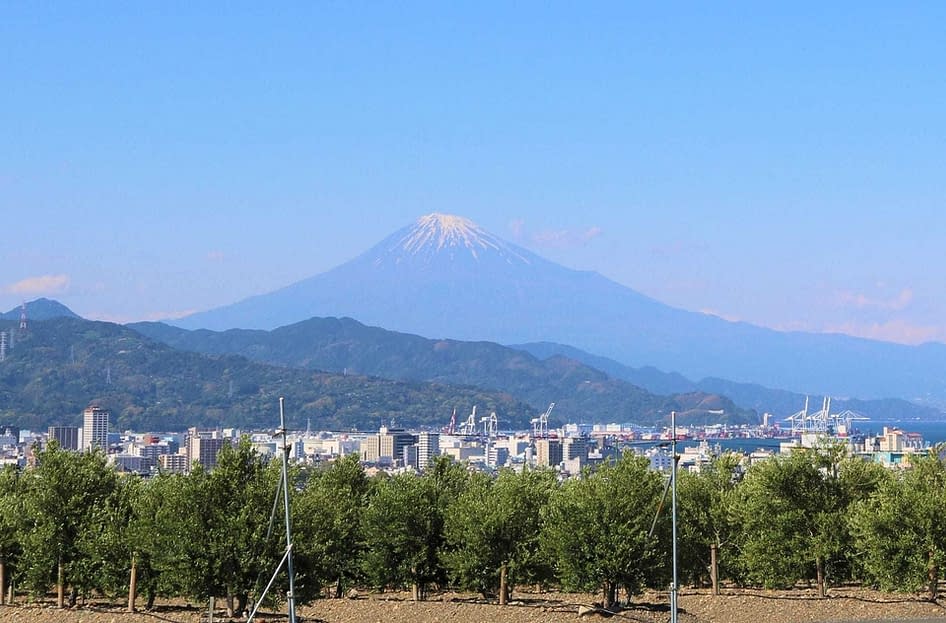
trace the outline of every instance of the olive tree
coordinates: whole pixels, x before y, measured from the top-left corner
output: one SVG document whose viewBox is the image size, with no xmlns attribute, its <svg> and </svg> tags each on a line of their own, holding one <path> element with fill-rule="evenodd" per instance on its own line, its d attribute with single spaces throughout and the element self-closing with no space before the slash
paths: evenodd
<svg viewBox="0 0 946 623">
<path fill-rule="evenodd" d="M 912 467 L 897 477 L 883 482 L 873 495 L 857 504 L 851 517 L 856 549 L 868 579 L 885 590 L 917 591 L 926 586 L 931 600 L 938 598 L 938 585 L 946 560 L 946 485 L 946 462 L 935 454 L 915 459 Z"/>
<path fill-rule="evenodd" d="M 375 479 L 362 518 L 364 549 L 362 568 L 368 581 L 379 588 L 411 585 L 415 600 L 425 599 L 430 584 L 443 585 L 447 579 L 447 572 L 441 558 L 444 545 L 444 518 L 450 503 L 458 497 L 470 479 L 464 467 L 451 462 L 448 457 L 438 457 L 421 476 L 408 473 L 388 478 Z"/>
<path fill-rule="evenodd" d="M 341 597 L 345 587 L 360 579 L 362 547 L 360 518 L 365 506 L 369 483 L 357 456 L 353 454 L 333 462 L 330 467 L 313 472 L 293 504 L 294 530 L 294 557 L 296 572 L 296 591 L 300 602 L 316 596 L 324 585 L 334 584 L 334 597 Z"/>
<path fill-rule="evenodd" d="M 551 571 L 544 549 L 540 546 L 542 529 L 542 509 L 547 505 L 555 484 L 554 472 L 546 470 L 526 470 L 520 473 L 504 469 L 495 480 L 485 475 L 474 476 L 468 486 L 448 509 L 445 526 L 446 546 L 443 558 L 448 569 L 462 588 L 476 591 L 487 597 L 498 593 L 500 604 L 506 603 L 515 584 L 548 579 Z"/>
<path fill-rule="evenodd" d="M 131 523 L 140 497 L 141 481 L 137 476 L 125 476 L 117 480 L 114 490 L 98 504 L 89 510 L 89 519 L 79 531 L 76 543 L 77 557 L 72 568 L 73 573 L 84 578 L 86 586 L 113 597 L 119 594 L 128 592 L 131 580 L 133 542 L 131 538 Z"/>
<path fill-rule="evenodd" d="M 741 476 L 740 456 L 728 453 L 718 457 L 695 474 L 685 471 L 679 472 L 678 494 L 679 524 L 679 567 L 682 580 L 697 584 L 704 583 L 708 576 L 712 582 L 712 552 L 714 548 L 723 559 L 717 566 L 723 570 L 722 575 L 731 575 L 735 553 L 733 541 L 738 529 L 734 513 L 737 486 Z"/>
<path fill-rule="evenodd" d="M 80 551 L 78 547 L 80 537 L 94 519 L 96 510 L 105 504 L 116 488 L 117 476 L 113 468 L 107 466 L 105 453 L 99 450 L 79 453 L 64 451 L 53 441 L 47 448 L 37 453 L 37 467 L 24 473 L 24 511 L 29 520 L 23 531 L 24 580 L 32 591 L 43 594 L 51 584 L 57 585 L 57 606 L 62 607 L 65 602 L 64 592 L 67 584 L 71 586 L 69 604 L 74 605 L 79 591 L 85 592 L 92 588 L 92 580 L 81 573 Z"/>
<path fill-rule="evenodd" d="M 788 456 L 775 457 L 751 467 L 740 487 L 735 509 L 740 531 L 738 535 L 739 561 L 746 581 L 770 587 L 789 587 L 799 580 L 816 580 L 820 595 L 824 597 L 828 581 L 850 578 L 852 560 L 851 539 L 847 519 L 852 504 L 868 495 L 883 478 L 876 467 L 867 466 L 860 459 L 845 457 L 842 446 L 832 445 L 811 449 L 798 449 Z"/>
<path fill-rule="evenodd" d="M 605 608 L 616 603 L 619 589 L 624 589 L 629 596 L 638 593 L 645 586 L 663 582 L 666 576 L 667 522 L 666 514 L 659 517 L 655 534 L 650 532 L 664 487 L 661 476 L 650 469 L 647 458 L 626 454 L 615 464 L 603 466 L 592 474 L 566 482 L 552 494 L 545 518 L 545 543 L 549 547 L 558 576 L 566 588 L 581 590 L 602 590 Z"/>
<path fill-rule="evenodd" d="M 14 466 L 8 466 L 0 470 L 0 604 L 5 603 L 8 584 L 12 581 L 22 550 L 22 535 L 25 525 L 26 517 L 23 511 L 23 483 L 19 470 Z"/>
</svg>

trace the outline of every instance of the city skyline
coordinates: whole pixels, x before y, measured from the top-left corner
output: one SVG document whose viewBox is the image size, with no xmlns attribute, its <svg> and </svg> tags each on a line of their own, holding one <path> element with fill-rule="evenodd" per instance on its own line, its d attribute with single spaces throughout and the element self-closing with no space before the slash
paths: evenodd
<svg viewBox="0 0 946 623">
<path fill-rule="evenodd" d="M 4 311 L 42 295 L 59 300 L 84 317 L 122 322 L 169 318 L 234 302 L 331 269 L 424 214 L 438 212 L 464 215 L 499 236 L 571 268 L 595 271 L 667 304 L 782 330 L 837 332 L 907 343 L 946 341 L 944 166 L 946 45 L 937 31 L 946 10 L 940 6 L 886 7 L 797 5 L 779 10 L 755 8 L 634 7 L 605 3 L 585 7 L 290 5 L 277 12 L 237 3 L 224 16 L 209 8 L 8 6 L 0 31 L 5 62 L 0 79 L 7 96 L 0 104 L 7 147 L 0 156 L 0 197 L 6 233 L 1 250 L 0 304 Z"/>
</svg>

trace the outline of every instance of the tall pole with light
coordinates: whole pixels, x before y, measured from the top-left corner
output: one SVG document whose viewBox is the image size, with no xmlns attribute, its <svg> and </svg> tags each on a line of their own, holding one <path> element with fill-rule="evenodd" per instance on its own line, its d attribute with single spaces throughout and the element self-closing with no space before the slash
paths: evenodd
<svg viewBox="0 0 946 623">
<path fill-rule="evenodd" d="M 675 418 L 675 411 L 671 411 L 671 452 L 672 456 L 671 475 L 672 521 L 672 582 L 670 588 L 671 623 L 678 623 L 678 606 L 677 602 L 678 592 L 677 546 L 677 457 L 676 442 L 677 438 Z"/>
<path fill-rule="evenodd" d="M 275 436 L 282 436 L 283 441 L 281 450 L 282 458 L 280 485 L 273 508 L 273 519 L 276 511 L 280 493 L 283 499 L 286 539 L 286 545 L 285 552 L 272 577 L 260 596 L 247 620 L 248 623 L 254 621 L 258 610 L 263 603 L 265 597 L 285 565 L 288 577 L 288 590 L 286 594 L 288 607 L 289 623 L 296 623 L 295 592 L 293 561 L 292 556 L 293 546 L 291 530 L 291 523 L 288 474 L 288 457 L 289 451 L 288 434 L 285 422 L 284 405 L 284 397 L 279 397 L 280 428 L 276 431 Z"/>
</svg>

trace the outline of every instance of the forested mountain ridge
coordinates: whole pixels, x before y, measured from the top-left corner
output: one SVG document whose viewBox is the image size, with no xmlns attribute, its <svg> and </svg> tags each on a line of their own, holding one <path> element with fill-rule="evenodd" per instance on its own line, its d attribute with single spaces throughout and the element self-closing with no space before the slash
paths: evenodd
<svg viewBox="0 0 946 623">
<path fill-rule="evenodd" d="M 313 318 L 272 330 L 189 331 L 159 323 L 134 323 L 129 327 L 177 348 L 209 354 L 237 354 L 266 363 L 339 372 L 352 372 L 394 379 L 475 386 L 505 392 L 539 409 L 555 401 L 555 414 L 559 421 L 586 422 L 634 422 L 646 424 L 667 420 L 671 411 L 677 411 L 681 422 L 700 422 L 755 423 L 758 417 L 752 411 L 738 408 L 727 397 L 709 392 L 693 391 L 667 396 L 655 394 L 567 357 L 557 356 L 540 359 L 522 351 L 489 342 L 469 342 L 445 339 L 435 340 L 365 325 L 350 318 Z"/>
<path fill-rule="evenodd" d="M 24 306 L 28 321 L 45 320 L 62 317 L 79 318 L 79 316 L 65 305 L 55 300 L 42 297 L 25 303 L 4 313 L 0 313 L 0 320 L 20 320 L 24 311 Z"/>
<path fill-rule="evenodd" d="M 309 418 L 314 428 L 337 430 L 375 430 L 382 421 L 414 426 L 442 426 L 454 408 L 462 410 L 478 405 L 481 411 L 496 411 L 502 422 L 525 427 L 536 409 L 504 393 L 433 383 L 393 381 L 354 374 L 339 374 L 266 365 L 235 355 L 211 356 L 176 350 L 120 325 L 63 317 L 31 323 L 27 332 L 19 332 L 16 344 L 0 365 L 0 421 L 40 431 L 50 424 L 80 425 L 82 411 L 89 403 L 99 403 L 112 412 L 111 427 L 117 430 L 181 430 L 190 426 L 219 426 L 271 428 L 278 419 L 278 396 L 285 396 L 291 422 L 301 428 Z M 17 321 L 0 321 L 0 328 L 7 330 Z"/>
</svg>

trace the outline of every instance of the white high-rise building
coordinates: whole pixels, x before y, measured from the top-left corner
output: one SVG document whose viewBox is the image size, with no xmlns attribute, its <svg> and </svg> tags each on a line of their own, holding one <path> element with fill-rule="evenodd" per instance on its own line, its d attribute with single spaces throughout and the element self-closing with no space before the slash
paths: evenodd
<svg viewBox="0 0 946 623">
<path fill-rule="evenodd" d="M 89 450 L 93 448 L 100 448 L 107 451 L 108 433 L 108 427 L 109 411 L 95 406 L 88 406 L 83 413 L 84 421 L 82 439 L 82 450 Z"/>
<path fill-rule="evenodd" d="M 439 437 L 439 433 L 427 432 L 422 432 L 418 434 L 417 451 L 417 461 L 419 470 L 423 472 L 429 465 L 431 460 L 436 456 L 440 454 Z"/>
</svg>

